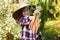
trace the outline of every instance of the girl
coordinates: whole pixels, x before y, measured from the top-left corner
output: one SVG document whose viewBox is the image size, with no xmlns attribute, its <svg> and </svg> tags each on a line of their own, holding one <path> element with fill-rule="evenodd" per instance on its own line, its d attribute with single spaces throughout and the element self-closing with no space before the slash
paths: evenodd
<svg viewBox="0 0 60 40">
<path fill-rule="evenodd" d="M 34 21 L 35 18 L 35 16 L 29 16 L 29 12 L 30 12 L 30 4 L 29 4 L 25 2 L 25 3 L 22 3 L 20 6 L 18 10 L 13 13 L 13 17 L 19 25 L 21 25 L 22 28 L 22 35 L 20 40 L 36 40 L 36 38 L 33 31 L 31 30 L 32 28 L 30 24 L 32 24 L 32 22 Z M 36 15 L 36 13 L 40 13 L 39 11 L 41 10 L 36 10 L 34 11 L 33 15 Z M 33 21 L 32 20 L 33 20 Z M 39 22 L 39 21 L 38 22 Z M 38 24 L 37 25 L 38 25 Z"/>
</svg>

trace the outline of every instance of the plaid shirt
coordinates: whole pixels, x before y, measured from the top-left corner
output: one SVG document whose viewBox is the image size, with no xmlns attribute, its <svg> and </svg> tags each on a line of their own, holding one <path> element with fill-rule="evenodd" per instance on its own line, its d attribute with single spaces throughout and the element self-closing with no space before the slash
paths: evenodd
<svg viewBox="0 0 60 40">
<path fill-rule="evenodd" d="M 20 40 L 35 40 L 35 37 L 34 37 L 35 35 L 33 35 L 32 31 L 29 29 L 29 23 L 30 23 L 29 17 L 24 17 L 20 19 L 21 22 L 20 23 L 21 26 L 22 26 L 22 35 Z M 24 24 L 24 23 L 26 23 Z M 27 24 L 25 25 L 25 24 Z"/>
</svg>

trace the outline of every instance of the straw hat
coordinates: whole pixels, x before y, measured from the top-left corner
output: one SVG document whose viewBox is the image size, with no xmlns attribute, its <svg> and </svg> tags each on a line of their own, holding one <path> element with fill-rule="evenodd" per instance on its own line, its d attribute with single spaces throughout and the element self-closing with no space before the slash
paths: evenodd
<svg viewBox="0 0 60 40">
<path fill-rule="evenodd" d="M 30 7 L 31 6 L 28 2 L 24 1 L 25 2 L 20 3 L 19 8 L 12 14 L 14 15 L 12 15 L 15 20 L 18 19 L 19 20 L 22 16 L 23 18 L 23 16 L 22 12 L 24 7 Z"/>
<path fill-rule="evenodd" d="M 34 8 L 37 7 L 35 5 L 30 5 L 27 1 L 22 1 L 24 2 L 20 3 L 19 8 L 14 12 L 12 16 L 15 20 L 18 19 L 19 20 L 22 16 L 23 18 L 23 16 L 22 12 L 24 7 L 28 7 L 31 8 L 31 6 Z"/>
</svg>

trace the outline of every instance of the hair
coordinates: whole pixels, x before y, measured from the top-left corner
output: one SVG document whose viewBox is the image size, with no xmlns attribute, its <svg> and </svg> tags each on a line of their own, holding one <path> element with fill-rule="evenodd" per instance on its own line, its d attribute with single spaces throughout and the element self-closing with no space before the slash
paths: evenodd
<svg viewBox="0 0 60 40">
<path fill-rule="evenodd" d="M 20 20 L 21 17 L 23 17 L 22 11 L 24 10 L 20 9 L 16 11 L 12 14 L 12 17 L 16 20 Z"/>
</svg>

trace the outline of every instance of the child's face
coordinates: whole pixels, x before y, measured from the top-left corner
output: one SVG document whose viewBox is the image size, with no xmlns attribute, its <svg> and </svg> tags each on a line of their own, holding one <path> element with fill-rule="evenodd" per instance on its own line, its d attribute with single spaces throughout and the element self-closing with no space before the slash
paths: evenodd
<svg viewBox="0 0 60 40">
<path fill-rule="evenodd" d="M 24 16 L 30 15 L 29 14 L 29 8 L 25 7 L 27 8 L 23 8 L 23 13 L 22 11 L 23 15 Z"/>
</svg>

